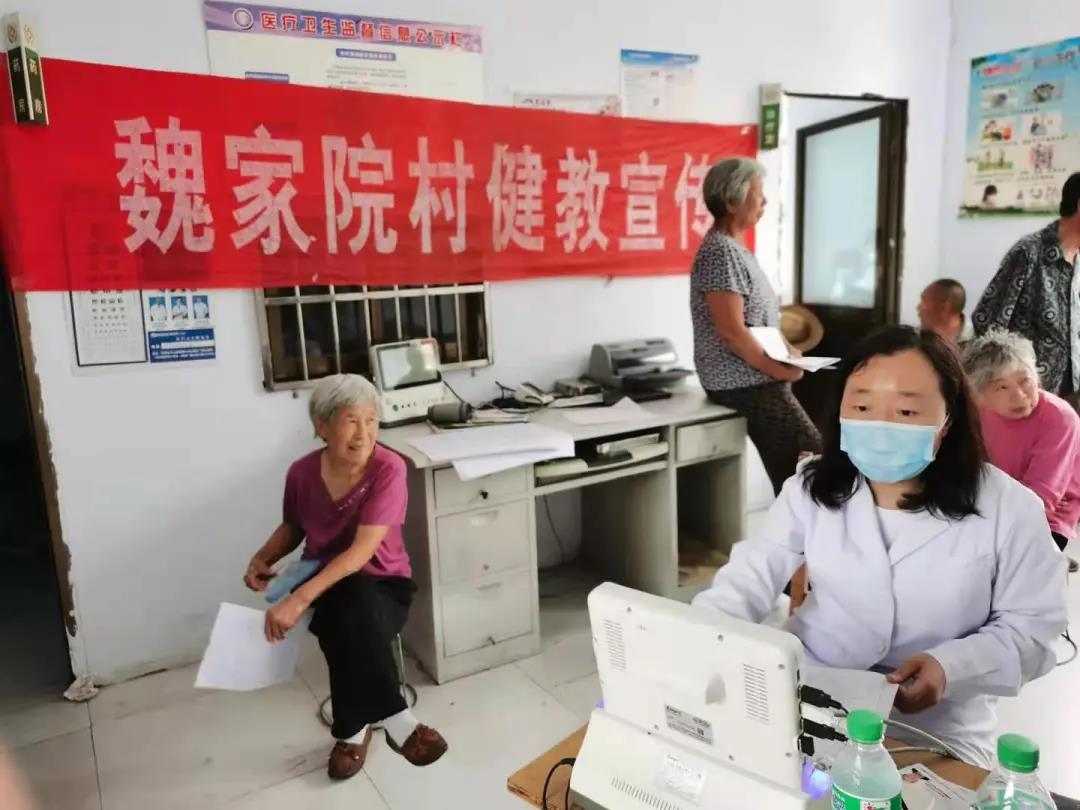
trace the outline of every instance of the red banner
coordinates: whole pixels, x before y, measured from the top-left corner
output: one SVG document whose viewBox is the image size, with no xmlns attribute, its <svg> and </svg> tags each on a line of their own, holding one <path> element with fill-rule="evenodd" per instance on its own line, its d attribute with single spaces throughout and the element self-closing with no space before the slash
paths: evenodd
<svg viewBox="0 0 1080 810">
<path fill-rule="evenodd" d="M 15 290 L 272 287 L 299 284 L 407 284 L 466 282 L 560 275 L 639 275 L 685 273 L 710 219 L 701 199 L 700 185 L 707 167 L 722 156 L 755 154 L 755 127 L 681 124 L 478 105 L 48 60 L 43 64 L 51 124 L 46 127 L 14 125 L 10 108 L 0 129 L 4 179 L 0 192 L 0 224 L 6 269 Z"/>
</svg>

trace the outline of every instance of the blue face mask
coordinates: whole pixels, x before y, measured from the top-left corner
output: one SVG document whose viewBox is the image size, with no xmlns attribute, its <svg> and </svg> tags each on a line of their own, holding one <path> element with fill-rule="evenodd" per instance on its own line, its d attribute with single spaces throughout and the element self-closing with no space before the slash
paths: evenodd
<svg viewBox="0 0 1080 810">
<path fill-rule="evenodd" d="M 859 472 L 869 480 L 884 483 L 893 483 L 914 479 L 924 471 L 935 458 L 935 439 L 940 427 L 915 425 L 881 421 L 869 421 L 841 418 L 841 450 L 846 453 Z"/>
</svg>

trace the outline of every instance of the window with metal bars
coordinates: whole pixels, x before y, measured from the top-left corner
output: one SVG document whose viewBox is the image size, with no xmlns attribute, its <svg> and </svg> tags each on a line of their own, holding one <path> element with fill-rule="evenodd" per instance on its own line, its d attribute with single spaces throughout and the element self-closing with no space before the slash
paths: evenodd
<svg viewBox="0 0 1080 810">
<path fill-rule="evenodd" d="M 369 349 L 373 345 L 429 336 L 438 341 L 443 369 L 459 369 L 490 365 L 492 358 L 486 283 L 454 285 L 380 286 L 307 286 L 267 288 L 256 294 L 261 334 L 266 389 L 275 390 L 306 387 L 319 378 L 336 373 L 357 373 L 370 377 Z"/>
</svg>

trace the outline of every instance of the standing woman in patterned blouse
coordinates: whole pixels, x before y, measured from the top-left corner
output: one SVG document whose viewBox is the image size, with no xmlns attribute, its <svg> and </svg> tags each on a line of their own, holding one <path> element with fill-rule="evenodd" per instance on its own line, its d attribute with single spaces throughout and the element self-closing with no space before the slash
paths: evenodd
<svg viewBox="0 0 1080 810">
<path fill-rule="evenodd" d="M 745 232 L 759 222 L 766 202 L 762 185 L 764 169 L 757 161 L 736 157 L 722 160 L 711 168 L 703 183 L 704 200 L 716 223 L 705 236 L 692 266 L 690 303 L 694 335 L 694 359 L 699 378 L 711 401 L 732 408 L 746 418 L 749 435 L 759 452 L 776 494 L 793 473 L 801 452 L 820 450 L 820 434 L 791 391 L 791 383 L 801 378 L 802 370 L 770 359 L 749 331 L 750 326 L 779 326 L 779 305 L 777 297 L 756 259 L 743 242 Z"/>
</svg>

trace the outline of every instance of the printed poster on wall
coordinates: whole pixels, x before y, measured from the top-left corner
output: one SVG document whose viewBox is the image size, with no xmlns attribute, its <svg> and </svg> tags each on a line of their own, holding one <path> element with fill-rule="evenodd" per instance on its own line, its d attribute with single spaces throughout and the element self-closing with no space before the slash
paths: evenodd
<svg viewBox="0 0 1080 810">
<path fill-rule="evenodd" d="M 967 131 L 964 190 L 960 216 L 1013 215 L 1057 215 L 1063 181 L 1080 166 L 1080 37 L 972 59 Z"/>
<path fill-rule="evenodd" d="M 632 50 L 623 49 L 621 53 L 621 91 L 623 114 L 629 117 L 678 121 L 698 120 L 698 90 L 697 86 L 699 56 L 695 55 Z"/>
<path fill-rule="evenodd" d="M 514 92 L 514 106 L 522 108 L 543 109 L 588 114 L 617 116 L 621 114 L 621 100 L 618 95 L 604 94 L 543 94 Z"/>
<path fill-rule="evenodd" d="M 372 17 L 214 0 L 206 0 L 203 5 L 211 71 L 215 75 L 342 89 L 388 93 L 443 100 L 482 103 L 483 97 L 482 48 L 481 31 L 478 27 Z"/>
<path fill-rule="evenodd" d="M 150 363 L 167 363 L 185 361 L 215 359 L 216 345 L 210 294 L 203 290 L 165 289 L 144 291 L 146 337 Z"/>
<path fill-rule="evenodd" d="M 143 317 L 143 303 L 139 291 L 105 290 L 94 290 L 70 293 L 70 302 L 74 331 L 76 364 L 81 367 L 145 363 L 147 359 Z"/>
</svg>

